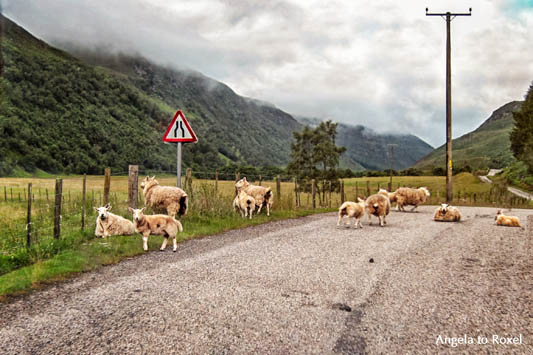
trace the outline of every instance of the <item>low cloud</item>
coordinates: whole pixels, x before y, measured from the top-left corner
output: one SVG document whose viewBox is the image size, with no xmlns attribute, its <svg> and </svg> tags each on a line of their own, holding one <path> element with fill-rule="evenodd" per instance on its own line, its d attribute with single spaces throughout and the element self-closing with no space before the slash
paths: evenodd
<svg viewBox="0 0 533 355">
<path fill-rule="evenodd" d="M 439 18 L 425 16 L 426 5 L 433 11 L 466 11 L 472 6 L 472 17 L 457 17 L 452 24 L 452 75 L 454 136 L 459 136 L 477 127 L 496 109 L 510 100 L 521 100 L 533 78 L 533 50 L 530 44 L 533 33 L 533 10 L 527 6 L 517 6 L 515 0 L 503 1 L 472 0 L 467 6 L 463 1 L 327 1 L 282 1 L 256 2 L 240 0 L 117 0 L 113 1 L 27 0 L 4 0 L 4 13 L 39 37 L 60 45 L 74 42 L 89 47 L 107 46 L 115 51 L 137 52 L 161 64 L 197 70 L 228 85 L 239 94 L 270 102 L 290 113 L 312 117 L 328 118 L 353 125 L 362 124 L 378 132 L 413 133 L 436 147 L 444 142 L 445 70 L 445 22 Z"/>
</svg>

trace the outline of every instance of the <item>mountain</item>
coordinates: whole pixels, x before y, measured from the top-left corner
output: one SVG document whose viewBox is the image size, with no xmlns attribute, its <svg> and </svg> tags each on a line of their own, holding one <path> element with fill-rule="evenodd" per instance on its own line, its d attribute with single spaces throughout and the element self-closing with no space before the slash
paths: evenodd
<svg viewBox="0 0 533 355">
<path fill-rule="evenodd" d="M 0 81 L 0 175 L 8 174 L 18 167 L 30 172 L 39 169 L 49 172 L 102 173 L 104 167 L 111 167 L 115 171 L 125 171 L 128 164 L 138 163 L 141 168 L 175 170 L 175 146 L 162 143 L 161 137 L 175 110 L 181 107 L 200 140 L 198 144 L 185 144 L 183 154 L 184 166 L 199 170 L 213 169 L 231 162 L 255 165 L 285 165 L 288 161 L 293 130 L 300 129 L 301 125 L 288 114 L 270 105 L 237 95 L 227 86 L 193 71 L 179 71 L 155 65 L 142 58 L 119 56 L 102 58 L 113 63 L 106 68 L 85 62 L 38 39 L 10 20 L 0 14 L 1 32 L 2 74 Z"/>
<path fill-rule="evenodd" d="M 454 167 L 462 167 L 469 165 L 472 169 L 501 168 L 506 166 L 514 161 L 510 146 L 509 134 L 513 127 L 513 119 L 512 112 L 520 109 L 522 101 L 512 101 L 495 110 L 489 118 L 480 125 L 477 129 L 458 138 L 452 140 L 452 157 Z M 445 167 L 445 143 L 423 158 L 414 165 L 417 168 L 425 170 L 435 167 Z"/>
<path fill-rule="evenodd" d="M 349 168 L 356 171 L 369 170 L 382 170 L 389 169 L 390 165 L 389 156 L 389 149 L 393 149 L 393 170 L 402 170 L 410 167 L 418 160 L 433 150 L 433 147 L 414 135 L 401 135 L 383 134 L 377 133 L 369 128 L 361 125 L 354 126 L 338 122 L 337 131 L 336 144 L 340 146 L 346 147 L 346 152 L 341 156 L 340 165 L 343 168 Z M 314 128 L 320 124 L 321 119 L 315 118 L 296 116 L 299 122 Z M 393 144 L 392 148 L 388 147 Z"/>
</svg>

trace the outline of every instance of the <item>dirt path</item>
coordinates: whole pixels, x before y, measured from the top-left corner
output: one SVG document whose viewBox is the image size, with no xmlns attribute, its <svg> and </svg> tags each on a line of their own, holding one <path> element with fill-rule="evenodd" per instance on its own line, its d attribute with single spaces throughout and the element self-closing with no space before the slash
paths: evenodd
<svg viewBox="0 0 533 355">
<path fill-rule="evenodd" d="M 244 229 L 181 244 L 177 253 L 155 252 L 83 275 L 72 281 L 54 286 L 0 307 L 0 347 L 3 353 L 77 353 L 88 354 L 111 353 L 197 353 L 221 354 L 240 353 L 302 354 L 355 353 L 433 353 L 451 351 L 474 352 L 528 353 L 532 344 L 533 296 L 531 245 L 533 217 L 525 229 L 496 227 L 493 218 L 496 209 L 476 208 L 461 208 L 466 221 L 459 224 L 436 223 L 431 220 L 434 207 L 426 206 L 418 213 L 392 213 L 385 228 L 364 224 L 363 230 L 335 229 L 335 214 L 319 215 Z M 523 345 L 436 345 L 437 336 L 457 337 L 465 334 L 472 336 L 485 335 L 522 336 Z M 513 210 L 525 222 L 533 210 Z M 341 310 L 345 304 L 352 311 Z"/>
</svg>

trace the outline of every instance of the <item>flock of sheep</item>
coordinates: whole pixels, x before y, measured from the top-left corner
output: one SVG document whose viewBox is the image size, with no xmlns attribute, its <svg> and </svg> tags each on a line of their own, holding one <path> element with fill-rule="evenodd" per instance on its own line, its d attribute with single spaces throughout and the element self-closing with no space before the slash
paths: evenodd
<svg viewBox="0 0 533 355">
<path fill-rule="evenodd" d="M 410 211 L 415 211 L 417 207 L 425 202 L 430 193 L 426 187 L 421 187 L 417 189 L 402 187 L 391 193 L 381 188 L 377 194 L 370 195 L 366 200 L 358 198 L 358 202 L 346 201 L 339 208 L 337 226 L 340 226 L 343 221 L 344 217 L 352 218 L 356 219 L 354 223 L 355 228 L 362 228 L 361 220 L 365 213 L 368 215 L 368 220 L 371 225 L 371 215 L 378 217 L 380 226 L 386 225 L 386 217 L 389 213 L 391 209 L 391 203 L 396 201 L 396 211 L 405 211 L 404 207 L 410 205 L 414 207 Z M 441 204 L 435 211 L 433 217 L 434 221 L 447 222 L 460 222 L 462 217 L 458 208 L 447 204 Z M 503 210 L 499 210 L 495 218 L 497 225 L 516 227 L 521 227 L 520 222 L 518 217 L 504 215 Z M 348 219 L 348 226 L 351 224 Z"/>
<path fill-rule="evenodd" d="M 164 239 L 160 249 L 165 251 L 169 237 L 173 239 L 173 252 L 177 250 L 176 234 L 183 231 L 182 223 L 174 217 L 186 215 L 188 205 L 188 197 L 185 191 L 177 187 L 167 186 L 161 186 L 155 178 L 147 176 L 141 183 L 146 206 L 140 209 L 128 208 L 133 215 L 133 222 L 110 212 L 111 208 L 109 204 L 95 209 L 97 213 L 95 236 L 104 237 L 115 235 L 131 235 L 135 233 L 142 234 L 144 251 L 148 250 L 148 236 L 153 235 L 163 235 Z M 386 222 L 386 217 L 390 212 L 392 202 L 396 202 L 396 210 L 405 211 L 404 206 L 413 206 L 412 211 L 425 202 L 430 193 L 427 188 L 423 187 L 417 189 L 402 187 L 393 192 L 389 192 L 383 189 L 365 199 L 358 198 L 358 202 L 344 202 L 339 208 L 337 227 L 342 224 L 344 217 L 348 217 L 348 227 L 350 223 L 349 218 L 355 218 L 354 228 L 362 228 L 361 219 L 366 213 L 371 224 L 371 216 L 378 217 L 380 226 L 384 226 Z M 273 201 L 273 194 L 271 188 L 249 184 L 245 177 L 235 183 L 236 195 L 232 205 L 242 216 L 252 218 L 253 213 L 257 207 L 257 215 L 265 206 L 269 217 Z M 458 222 L 462 219 L 458 208 L 443 203 L 435 212 L 433 217 L 434 221 Z M 504 215 L 500 209 L 495 217 L 497 225 L 520 227 L 520 222 L 518 217 Z M 144 215 L 144 211 L 147 206 L 155 210 L 164 210 L 167 214 Z"/>
</svg>

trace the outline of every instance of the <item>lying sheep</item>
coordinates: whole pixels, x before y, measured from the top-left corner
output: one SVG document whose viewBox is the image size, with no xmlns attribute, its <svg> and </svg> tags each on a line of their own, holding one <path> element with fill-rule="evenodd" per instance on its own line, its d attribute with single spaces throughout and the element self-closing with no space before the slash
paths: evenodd
<svg viewBox="0 0 533 355">
<path fill-rule="evenodd" d="M 340 226 L 341 222 L 346 215 L 349 218 L 353 217 L 355 220 L 354 224 L 355 228 L 363 228 L 361 223 L 361 219 L 364 215 L 365 211 L 365 200 L 358 198 L 358 203 L 353 202 L 349 201 L 344 202 L 339 208 L 339 210 L 337 226 Z M 350 226 L 350 222 L 348 219 L 348 227 Z"/>
<path fill-rule="evenodd" d="M 141 183 L 141 189 L 142 187 L 145 201 L 145 205 L 157 209 L 162 209 L 166 210 L 168 215 L 175 218 L 176 214 L 180 217 L 186 214 L 188 205 L 188 197 L 184 190 L 177 187 L 167 186 L 161 186 L 155 178 L 155 176 L 151 177 L 147 176 Z"/>
<path fill-rule="evenodd" d="M 372 224 L 371 219 L 371 215 L 377 216 L 379 219 L 380 226 L 384 227 L 384 224 L 386 224 L 386 217 L 389 213 L 391 208 L 389 199 L 382 194 L 377 193 L 368 197 L 365 203 L 365 207 L 367 215 L 368 215 L 369 223 Z"/>
<path fill-rule="evenodd" d="M 501 208 L 497 213 L 496 218 L 495 216 L 496 224 L 497 225 L 501 226 L 516 227 L 521 227 L 519 218 L 515 216 L 510 216 L 504 215 L 503 211 Z"/>
<path fill-rule="evenodd" d="M 405 211 L 404 206 L 409 205 L 415 206 L 410 210 L 413 211 L 417 210 L 418 205 L 423 204 L 430 195 L 429 190 L 425 187 L 421 187 L 417 189 L 409 188 L 405 187 L 401 187 L 392 193 L 389 193 L 389 198 L 391 202 L 396 202 L 396 211 Z"/>
<path fill-rule="evenodd" d="M 242 189 L 249 195 L 253 197 L 258 208 L 257 214 L 261 213 L 261 208 L 266 205 L 267 211 L 267 216 L 271 215 L 270 214 L 270 208 L 272 207 L 274 198 L 270 187 L 264 187 L 250 184 L 246 179 L 246 176 L 234 184 L 239 193 Z"/>
<path fill-rule="evenodd" d="M 233 202 L 233 206 L 236 211 L 240 212 L 243 218 L 249 215 L 249 218 L 252 219 L 252 214 L 255 209 L 256 205 L 255 199 L 242 190 L 241 190 L 235 198 Z"/>
<path fill-rule="evenodd" d="M 135 233 L 135 228 L 132 222 L 118 215 L 109 212 L 111 209 L 111 205 L 107 204 L 108 205 L 98 208 L 94 208 L 97 212 L 96 225 L 95 232 L 95 236 L 104 238 L 113 235 L 130 235 Z"/>
<path fill-rule="evenodd" d="M 441 206 L 436 209 L 434 215 L 434 221 L 451 222 L 459 222 L 461 219 L 461 214 L 459 210 L 455 207 L 447 204 L 441 204 Z"/>
<path fill-rule="evenodd" d="M 166 249 L 169 236 L 173 239 L 173 251 L 176 252 L 177 248 L 177 243 L 176 238 L 178 231 L 182 233 L 183 229 L 181 223 L 177 220 L 170 216 L 160 214 L 152 215 L 144 215 L 143 213 L 146 207 L 139 209 L 134 209 L 129 206 L 129 210 L 133 213 L 133 219 L 135 226 L 135 230 L 143 235 L 143 248 L 146 252 L 149 249 L 147 244 L 149 235 L 163 235 L 164 237 L 163 243 L 160 249 L 162 251 Z"/>
</svg>

